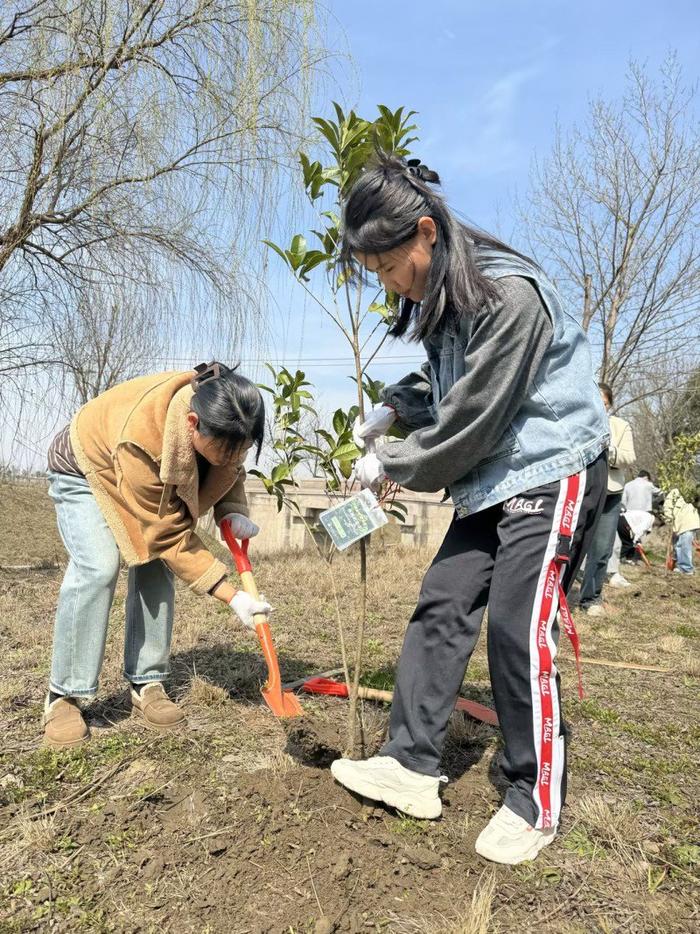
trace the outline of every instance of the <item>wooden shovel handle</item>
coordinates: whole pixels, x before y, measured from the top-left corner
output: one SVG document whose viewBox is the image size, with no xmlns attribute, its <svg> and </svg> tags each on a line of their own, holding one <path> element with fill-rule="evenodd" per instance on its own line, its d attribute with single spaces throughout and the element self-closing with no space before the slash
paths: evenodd
<svg viewBox="0 0 700 934">
<path fill-rule="evenodd" d="M 389 691 L 359 686 L 358 691 L 358 696 L 364 699 L 381 701 L 391 703 L 393 698 L 393 692 Z"/>
<path fill-rule="evenodd" d="M 240 573 L 240 579 L 243 590 L 251 596 L 254 600 L 259 601 L 260 597 L 252 571 L 244 571 Z M 254 622 L 256 626 L 268 622 L 268 617 L 264 614 L 256 614 L 254 617 Z"/>
</svg>

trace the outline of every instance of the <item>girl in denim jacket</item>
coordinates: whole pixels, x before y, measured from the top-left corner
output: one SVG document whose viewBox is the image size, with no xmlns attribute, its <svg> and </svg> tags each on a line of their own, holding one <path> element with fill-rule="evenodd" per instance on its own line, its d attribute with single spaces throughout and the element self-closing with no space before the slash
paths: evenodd
<svg viewBox="0 0 700 934">
<path fill-rule="evenodd" d="M 360 177 L 348 197 L 343 216 L 343 263 L 352 274 L 376 274 L 385 290 L 400 294 L 400 311 L 392 333 L 423 343 L 427 359 L 422 370 L 385 389 L 384 403 L 354 430 L 360 447 L 398 426 L 405 440 L 385 442 L 359 460 L 355 472 L 363 485 L 377 488 L 385 477 L 415 491 L 448 490 L 455 506 L 454 519 L 422 585 L 418 604 L 409 624 L 398 665 L 388 741 L 378 755 L 364 761 L 338 760 L 331 766 L 335 778 L 347 788 L 419 818 L 440 817 L 440 762 L 446 729 L 488 606 L 488 655 L 494 699 L 505 742 L 502 767 L 510 784 L 503 805 L 477 838 L 476 852 L 489 859 L 510 865 L 534 858 L 555 836 L 566 791 L 566 729 L 561 712 L 559 675 L 555 663 L 559 634 L 559 614 L 577 650 L 577 640 L 565 596 L 584 555 L 605 496 L 608 430 L 584 334 L 539 266 L 496 239 L 459 222 L 433 187 L 440 178 L 424 166 L 384 155 Z"/>
</svg>

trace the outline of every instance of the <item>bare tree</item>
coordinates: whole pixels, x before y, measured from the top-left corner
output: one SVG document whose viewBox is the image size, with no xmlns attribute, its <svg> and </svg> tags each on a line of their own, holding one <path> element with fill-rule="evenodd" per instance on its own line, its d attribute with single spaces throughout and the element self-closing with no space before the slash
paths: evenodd
<svg viewBox="0 0 700 934">
<path fill-rule="evenodd" d="M 652 81 L 642 66 L 630 64 L 627 90 L 621 102 L 592 101 L 586 126 L 565 134 L 558 128 L 551 156 L 533 166 L 529 202 L 522 215 L 534 254 L 552 270 L 560 288 L 582 312 L 582 323 L 600 354 L 600 377 L 621 392 L 632 374 L 653 376 L 660 347 L 666 354 L 691 353 L 697 361 L 698 311 L 700 304 L 700 153 L 695 88 L 685 88 L 678 64 L 672 55 L 663 66 L 658 81 Z"/>
<path fill-rule="evenodd" d="M 88 330 L 107 339 L 99 351 L 114 350 L 116 338 L 139 326 L 138 301 L 148 310 L 161 354 L 203 328 L 217 329 L 225 341 L 254 318 L 260 299 L 251 282 L 262 224 L 278 210 L 281 171 L 295 157 L 302 135 L 310 79 L 325 56 L 317 50 L 313 0 L 25 0 L 24 4 L 4 4 L 0 12 L 0 348 L 0 370 L 55 362 L 58 350 L 70 350 Z M 103 296 L 129 294 L 130 323 L 117 320 L 128 308 L 121 300 L 96 313 Z"/>
<path fill-rule="evenodd" d="M 106 293 L 98 289 L 82 295 L 74 309 L 67 309 L 55 333 L 55 346 L 74 390 L 74 403 L 81 405 L 120 382 L 158 367 L 148 365 L 158 341 L 157 328 L 148 306 L 143 304 L 139 290 L 123 288 L 115 292 Z"/>
<path fill-rule="evenodd" d="M 624 407 L 624 413 L 633 423 L 638 465 L 655 472 L 659 464 L 666 459 L 676 437 L 682 434 L 693 435 L 700 431 L 700 368 L 696 368 L 688 375 L 690 368 L 688 360 L 669 354 L 650 362 L 646 376 L 633 381 L 629 387 L 632 397 L 630 403 Z"/>
</svg>

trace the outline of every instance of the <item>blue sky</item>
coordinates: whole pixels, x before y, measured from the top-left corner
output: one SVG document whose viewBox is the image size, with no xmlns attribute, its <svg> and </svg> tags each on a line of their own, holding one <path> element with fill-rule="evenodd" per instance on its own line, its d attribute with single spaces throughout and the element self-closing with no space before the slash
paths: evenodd
<svg viewBox="0 0 700 934">
<path fill-rule="evenodd" d="M 471 221 L 516 243 L 514 197 L 526 193 L 532 160 L 549 152 L 557 120 L 564 130 L 584 121 L 590 99 L 599 95 L 611 100 L 623 94 L 628 59 L 644 62 L 655 73 L 670 49 L 676 51 L 688 82 L 697 81 L 700 56 L 700 14 L 696 3 L 668 0 L 664 3 L 616 1 L 565 2 L 558 0 L 503 0 L 489 3 L 460 0 L 433 0 L 429 3 L 365 0 L 329 0 L 330 44 L 340 50 L 328 95 L 370 116 L 379 102 L 395 108 L 402 104 L 417 111 L 421 139 L 414 152 L 440 173 L 448 201 Z M 343 365 L 320 365 L 310 361 L 347 354 L 333 329 L 288 279 L 272 277 L 271 284 L 279 304 L 277 335 L 265 348 L 266 355 L 301 365 L 319 389 L 326 409 L 352 402 L 353 389 Z M 373 366 L 371 375 L 392 382 L 421 357 L 419 346 L 394 344 L 387 354 L 402 359 Z M 322 114 L 330 113 L 330 100 L 319 102 Z"/>
<path fill-rule="evenodd" d="M 613 100 L 623 92 L 628 59 L 644 62 L 655 73 L 669 50 L 675 50 L 689 84 L 699 79 L 700 19 L 697 2 L 670 0 L 664 2 L 529 0 L 502 0 L 488 3 L 469 0 L 435 0 L 420 3 L 407 0 L 328 0 L 328 46 L 337 53 L 331 63 L 329 80 L 319 90 L 313 114 L 329 115 L 333 98 L 371 117 L 377 103 L 416 109 L 421 140 L 414 152 L 440 173 L 449 202 L 472 221 L 516 244 L 514 198 L 526 194 L 532 159 L 549 153 L 557 119 L 564 130 L 584 121 L 590 98 L 600 95 Z M 348 379 L 349 355 L 335 329 L 290 278 L 274 255 L 269 257 L 269 285 L 273 299 L 266 336 L 253 327 L 243 353 L 244 372 L 260 380 L 268 375 L 256 361 L 266 359 L 302 367 L 318 389 L 319 407 L 326 413 L 353 402 L 354 386 Z M 371 369 L 372 376 L 391 383 L 420 362 L 422 348 L 394 342 Z M 221 355 L 221 347 L 190 348 L 194 356 Z"/>
</svg>

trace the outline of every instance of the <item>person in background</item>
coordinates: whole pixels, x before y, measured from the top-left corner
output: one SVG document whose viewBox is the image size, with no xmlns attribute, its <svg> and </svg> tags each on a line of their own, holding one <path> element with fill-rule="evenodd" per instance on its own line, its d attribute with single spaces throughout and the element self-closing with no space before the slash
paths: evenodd
<svg viewBox="0 0 700 934">
<path fill-rule="evenodd" d="M 690 575 L 694 574 L 693 541 L 698 535 L 700 530 L 700 515 L 694 505 L 686 501 L 677 488 L 672 488 L 666 496 L 664 506 L 664 517 L 671 524 L 673 536 L 672 540 L 676 564 L 674 572 Z"/>
<path fill-rule="evenodd" d="M 654 517 L 652 513 L 643 510 L 629 509 L 621 512 L 618 524 L 618 535 L 621 541 L 621 558 L 637 564 L 641 559 L 637 546 L 650 534 L 654 524 Z"/>
<path fill-rule="evenodd" d="M 651 513 L 653 505 L 653 496 L 660 491 L 652 483 L 650 474 L 645 470 L 641 470 L 636 478 L 625 485 L 622 496 L 622 505 L 625 510 L 637 510 Z"/>
<path fill-rule="evenodd" d="M 619 572 L 620 558 L 627 563 L 637 564 L 641 559 L 636 546 L 652 529 L 654 522 L 653 507 L 654 497 L 661 492 L 651 481 L 651 475 L 645 470 L 641 470 L 636 478 L 625 485 L 622 496 L 622 509 L 613 551 L 607 567 L 608 583 L 614 587 L 629 587 L 629 583 Z"/>
<path fill-rule="evenodd" d="M 630 466 L 636 461 L 632 432 L 628 422 L 616 416 L 608 414 L 611 439 L 608 455 L 608 473 L 607 494 L 604 506 L 596 527 L 591 545 L 587 555 L 579 602 L 581 608 L 592 616 L 604 616 L 606 611 L 602 602 L 602 590 L 606 577 L 608 563 L 613 551 L 622 501 L 624 478 L 623 468 Z M 610 386 L 601 382 L 598 387 L 607 413 L 613 407 L 613 394 Z M 614 586 L 624 586 L 628 582 L 617 572 L 611 581 Z"/>
</svg>

